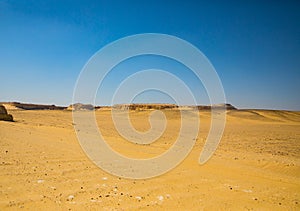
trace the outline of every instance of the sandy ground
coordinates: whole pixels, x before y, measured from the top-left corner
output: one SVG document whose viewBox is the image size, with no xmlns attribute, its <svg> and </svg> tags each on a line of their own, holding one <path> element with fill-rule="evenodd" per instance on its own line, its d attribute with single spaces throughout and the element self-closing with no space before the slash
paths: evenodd
<svg viewBox="0 0 300 211">
<path fill-rule="evenodd" d="M 9 110 L 16 122 L 0 122 L 0 210 L 11 209 L 17 209 L 80 210 L 84 209 L 93 210 L 253 210 L 261 209 L 274 210 L 300 210 L 300 112 L 248 110 L 228 112 L 226 128 L 221 143 L 213 157 L 204 165 L 198 165 L 198 159 L 210 126 L 210 116 L 208 112 L 200 112 L 201 121 L 200 132 L 195 146 L 187 158 L 177 167 L 168 173 L 152 179 L 142 180 L 133 180 L 116 177 L 105 172 L 92 163 L 84 153 L 79 144 L 72 123 L 72 113 L 68 111 L 33 111 Z M 113 126 L 109 111 L 97 111 L 96 115 L 101 131 L 108 142 L 115 150 L 128 156 L 142 158 L 155 156 L 167 150 L 172 144 L 177 135 L 180 121 L 178 113 L 174 111 L 166 111 L 166 116 L 168 120 L 167 130 L 159 140 L 148 146 L 142 146 L 127 142 L 118 135 Z M 144 131 L 149 129 L 148 111 L 131 112 L 132 124 L 139 130 Z"/>
</svg>

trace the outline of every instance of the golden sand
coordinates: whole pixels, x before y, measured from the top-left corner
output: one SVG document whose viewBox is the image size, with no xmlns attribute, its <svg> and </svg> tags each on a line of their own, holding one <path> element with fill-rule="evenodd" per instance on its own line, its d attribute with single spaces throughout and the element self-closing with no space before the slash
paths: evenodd
<svg viewBox="0 0 300 211">
<path fill-rule="evenodd" d="M 72 123 L 72 111 L 41 111 L 9 110 L 16 122 L 0 122 L 0 210 L 23 208 L 27 209 L 72 210 L 88 209 L 93 210 L 207 210 L 232 210 L 257 209 L 280 210 L 300 210 L 300 112 L 251 110 L 229 111 L 227 117 L 227 122 L 224 134 L 220 144 L 213 157 L 204 165 L 198 165 L 199 155 L 203 147 L 210 125 L 210 112 L 200 111 L 201 122 L 199 135 L 195 146 L 190 154 L 179 166 L 167 173 L 156 178 L 144 180 L 133 180 L 116 177 L 105 172 L 92 163 L 87 157 L 79 145 Z M 167 150 L 174 142 L 180 126 L 180 116 L 177 111 L 164 111 L 168 121 L 167 130 L 159 140 L 150 145 L 142 146 L 127 142 L 119 136 L 113 125 L 109 111 L 96 111 L 98 123 L 102 133 L 112 148 L 125 155 L 138 158 L 153 157 Z M 139 131 L 146 131 L 150 126 L 148 119 L 149 111 L 132 111 L 130 114 L 132 123 Z"/>
</svg>

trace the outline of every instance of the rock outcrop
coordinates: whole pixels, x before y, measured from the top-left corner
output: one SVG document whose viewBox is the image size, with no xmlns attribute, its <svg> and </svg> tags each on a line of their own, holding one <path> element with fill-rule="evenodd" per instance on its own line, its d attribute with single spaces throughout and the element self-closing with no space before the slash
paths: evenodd
<svg viewBox="0 0 300 211">
<path fill-rule="evenodd" d="M 63 110 L 67 108 L 65 107 L 53 105 L 50 105 L 34 104 L 25 103 L 13 102 L 10 102 L 6 103 L 1 103 L 8 108 L 10 108 L 12 110 L 22 109 L 25 110 Z"/>
<path fill-rule="evenodd" d="M 10 114 L 8 114 L 6 108 L 2 105 L 0 105 L 0 120 L 9 121 L 13 121 L 13 116 Z"/>
<path fill-rule="evenodd" d="M 86 104 L 76 103 L 77 104 L 73 104 L 68 107 L 67 110 L 72 110 L 76 111 L 83 110 L 94 110 L 94 106 L 90 104 Z"/>
<path fill-rule="evenodd" d="M 113 109 L 124 110 L 158 110 L 171 109 L 190 110 L 205 110 L 203 111 L 214 109 L 223 109 L 225 108 L 227 110 L 236 110 L 236 108 L 230 104 L 226 104 L 208 105 L 197 105 L 193 106 L 189 105 L 183 106 L 179 106 L 175 104 L 117 104 L 112 107 Z"/>
<path fill-rule="evenodd" d="M 173 109 L 177 109 L 178 107 L 177 105 L 173 104 L 118 104 L 113 106 L 113 109 L 124 110 L 156 110 Z"/>
<path fill-rule="evenodd" d="M 212 108 L 215 109 L 223 109 L 225 108 L 227 110 L 237 110 L 237 108 L 236 108 L 230 104 L 215 104 L 217 105 L 212 105 L 210 106 L 206 105 L 202 105 L 196 106 L 198 110 L 211 110 Z"/>
<path fill-rule="evenodd" d="M 151 104 L 144 103 L 124 104 L 118 104 L 111 106 L 94 106 L 90 104 L 75 103 L 67 107 L 52 105 L 30 104 L 27 103 L 11 102 L 0 103 L 3 104 L 7 110 L 50 110 L 76 110 L 74 111 L 83 110 L 109 110 L 113 109 L 122 110 L 133 110 L 137 111 L 150 110 L 180 110 L 209 111 L 213 108 L 214 109 L 219 109 L 234 110 L 238 109 L 230 104 L 225 104 L 203 105 L 187 105 L 165 104 L 161 104 L 157 103 Z"/>
</svg>

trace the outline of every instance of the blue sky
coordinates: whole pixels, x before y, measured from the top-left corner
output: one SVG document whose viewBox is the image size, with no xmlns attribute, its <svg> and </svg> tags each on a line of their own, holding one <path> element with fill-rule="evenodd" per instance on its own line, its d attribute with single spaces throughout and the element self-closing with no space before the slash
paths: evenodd
<svg viewBox="0 0 300 211">
<path fill-rule="evenodd" d="M 62 1 L 0 0 L 0 69 L 1 73 L 0 94 L 0 101 L 15 101 L 67 105 L 72 102 L 73 89 L 80 71 L 91 56 L 104 46 L 109 43 L 123 37 L 139 33 L 161 33 L 173 35 L 192 43 L 204 53 L 214 66 L 223 84 L 227 101 L 240 108 L 260 108 L 300 110 L 300 3 L 296 1 L 225 1 L 159 1 Z M 177 76 L 184 78 L 199 98 L 199 102 L 207 103 L 203 88 L 190 77 L 182 72 L 177 65 Z M 154 101 L 163 101 L 170 102 L 169 98 L 159 93 L 149 93 L 139 98 L 141 102 Z M 128 61 L 129 66 L 150 65 L 165 67 L 159 59 L 149 58 L 151 63 L 143 58 L 137 58 L 136 63 Z M 123 78 L 116 69 L 111 81 L 116 83 Z M 176 64 L 168 63 L 171 69 L 175 68 Z M 99 104 L 108 104 L 104 101 L 99 100 Z M 107 86 L 108 90 L 117 84 Z M 129 69 L 125 64 L 123 70 Z"/>
</svg>

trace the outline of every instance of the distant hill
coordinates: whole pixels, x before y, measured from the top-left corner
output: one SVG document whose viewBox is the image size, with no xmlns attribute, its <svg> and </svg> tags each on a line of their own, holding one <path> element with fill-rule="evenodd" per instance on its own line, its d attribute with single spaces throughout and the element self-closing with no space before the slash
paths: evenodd
<svg viewBox="0 0 300 211">
<path fill-rule="evenodd" d="M 111 107 L 115 109 L 126 110 L 148 110 L 153 109 L 157 110 L 170 109 L 178 109 L 179 107 L 178 105 L 172 104 L 117 104 Z"/>
<path fill-rule="evenodd" d="M 76 110 L 74 111 L 81 110 L 94 110 L 95 108 L 94 106 L 90 104 L 86 104 L 76 103 L 77 104 L 73 104 L 67 107 L 67 110 Z"/>
<path fill-rule="evenodd" d="M 212 108 L 216 109 L 220 108 L 220 109 L 225 107 L 226 110 L 237 110 L 237 108 L 236 108 L 230 104 L 220 104 L 209 106 L 211 105 L 199 105 L 193 106 L 187 105 L 183 106 L 179 106 L 175 104 L 118 104 L 111 107 L 115 109 L 126 110 L 146 110 L 153 109 L 158 110 L 171 109 L 190 110 L 211 110 Z"/>
<path fill-rule="evenodd" d="M 175 104 L 168 104 L 150 103 L 138 104 L 140 103 L 134 104 L 118 104 L 111 106 L 94 106 L 90 104 L 86 104 L 78 103 L 72 104 L 68 107 L 52 105 L 34 104 L 27 103 L 13 102 L 0 102 L 0 104 L 3 104 L 7 110 L 20 110 L 18 109 L 27 110 L 108 110 L 112 109 L 127 110 L 161 110 L 170 109 L 175 110 L 173 109 L 186 110 L 211 110 L 211 108 L 217 109 L 226 107 L 226 110 L 237 110 L 237 108 L 230 104 L 205 105 L 198 105 L 194 106 L 188 105 L 181 105 L 179 106 Z"/>
<path fill-rule="evenodd" d="M 0 103 L 8 109 L 11 110 L 19 109 L 28 110 L 63 110 L 67 108 L 67 107 L 58 106 L 54 105 L 50 105 L 34 104 L 25 103 L 15 102 L 3 102 L 5 103 Z"/>
</svg>

